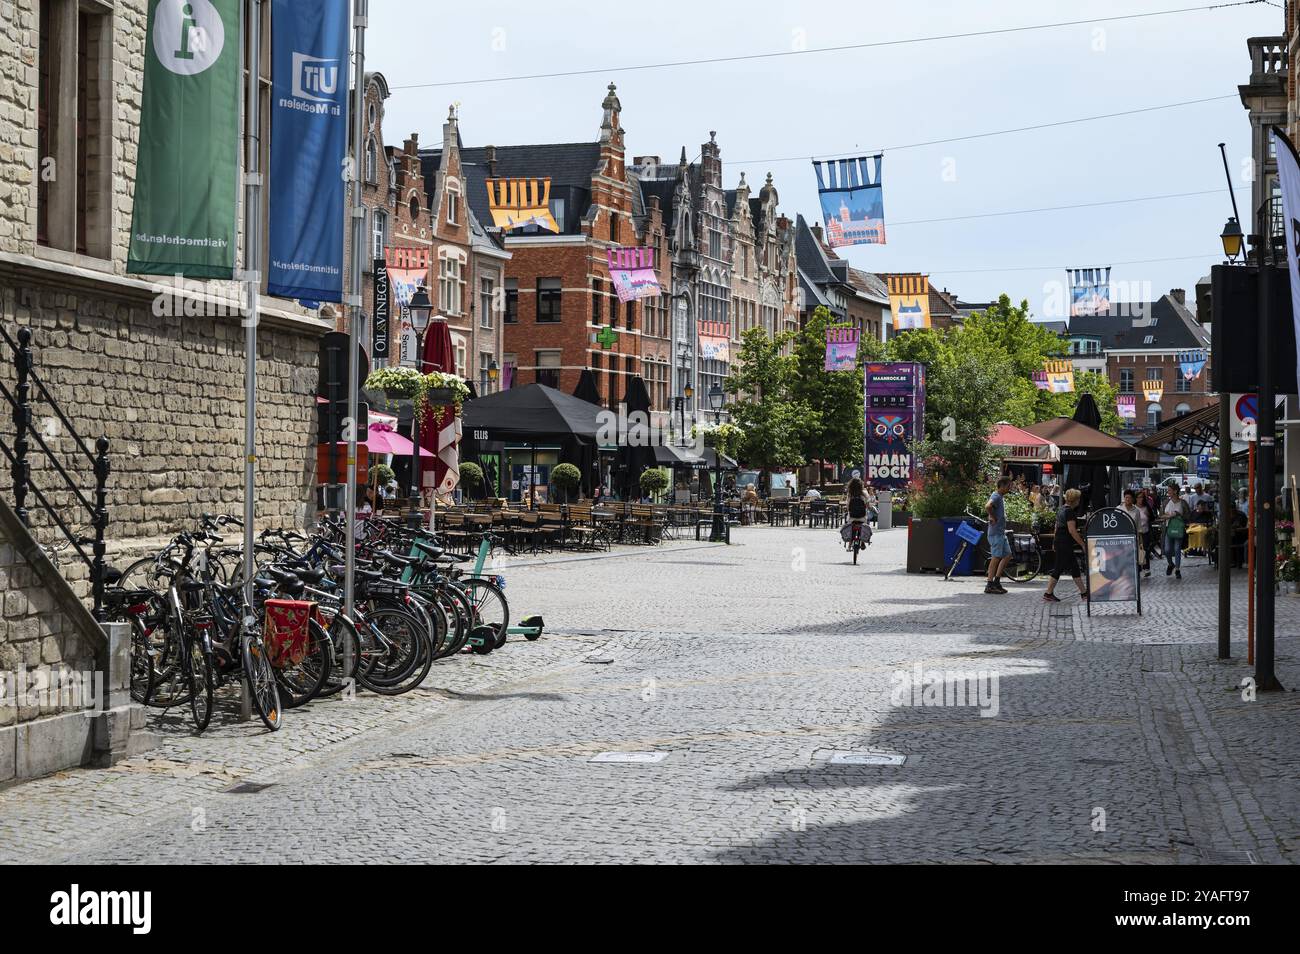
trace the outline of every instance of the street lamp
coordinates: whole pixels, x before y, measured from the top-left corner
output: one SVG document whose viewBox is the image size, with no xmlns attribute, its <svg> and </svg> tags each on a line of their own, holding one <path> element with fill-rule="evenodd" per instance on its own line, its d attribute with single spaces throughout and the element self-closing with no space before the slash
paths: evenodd
<svg viewBox="0 0 1300 954">
<path fill-rule="evenodd" d="M 1220 236 L 1224 252 L 1230 262 L 1235 262 L 1237 256 L 1241 253 L 1243 241 L 1243 234 L 1236 217 L 1232 216 L 1228 220 Z"/>
<path fill-rule="evenodd" d="M 413 400 L 412 429 L 412 457 L 409 511 L 407 517 L 407 526 L 413 529 L 419 529 L 422 522 L 418 507 L 420 474 L 420 411 Z M 416 366 L 419 371 L 423 358 L 423 336 L 429 325 L 432 311 L 431 303 L 425 286 L 421 285 L 414 292 L 407 307 L 413 328 L 416 333 Z"/>
<path fill-rule="evenodd" d="M 722 542 L 725 538 L 725 530 L 722 503 L 721 472 L 721 460 L 722 454 L 717 433 L 715 432 L 714 448 L 715 452 L 714 503 L 712 542 Z M 721 411 L 725 397 L 721 384 L 715 381 L 708 391 L 709 404 L 715 414 L 715 425 L 720 425 Z"/>
<path fill-rule="evenodd" d="M 493 358 L 487 370 L 488 379 L 494 390 L 499 377 L 500 370 L 497 361 Z"/>
</svg>

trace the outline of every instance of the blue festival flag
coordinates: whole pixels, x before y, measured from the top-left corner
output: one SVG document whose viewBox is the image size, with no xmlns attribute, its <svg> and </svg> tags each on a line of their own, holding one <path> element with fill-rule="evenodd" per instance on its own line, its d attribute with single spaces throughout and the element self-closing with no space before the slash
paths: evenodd
<svg viewBox="0 0 1300 954">
<path fill-rule="evenodd" d="M 1070 317 L 1091 317 L 1108 315 L 1110 310 L 1110 267 L 1092 268 L 1066 269 L 1069 277 L 1071 302 Z"/>
<path fill-rule="evenodd" d="M 818 182 L 819 197 L 822 208 L 827 242 L 832 248 L 860 244 L 885 244 L 885 228 L 883 214 L 882 154 L 856 158 L 813 162 Z"/>
<path fill-rule="evenodd" d="M 1201 373 L 1207 361 L 1206 352 L 1201 349 L 1179 352 L 1178 360 L 1183 377 L 1188 380 L 1196 379 Z"/>
<path fill-rule="evenodd" d="M 313 3 L 272 0 L 272 69 L 268 295 L 325 302 L 342 301 L 345 188 L 344 165 L 347 153 L 349 22 L 348 0 L 323 0 Z"/>
</svg>

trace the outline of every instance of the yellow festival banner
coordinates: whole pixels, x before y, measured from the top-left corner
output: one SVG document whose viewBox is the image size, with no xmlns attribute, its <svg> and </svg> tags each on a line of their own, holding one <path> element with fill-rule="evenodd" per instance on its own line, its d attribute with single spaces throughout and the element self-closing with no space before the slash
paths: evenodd
<svg viewBox="0 0 1300 954">
<path fill-rule="evenodd" d="M 887 275 L 890 302 L 895 330 L 931 328 L 931 318 L 929 306 L 929 283 L 927 275 L 913 274 Z"/>
<path fill-rule="evenodd" d="M 1045 370 L 1048 381 L 1048 390 L 1053 393 L 1070 393 L 1074 391 L 1074 369 L 1071 361 L 1045 361 Z"/>
<path fill-rule="evenodd" d="M 1158 402 L 1162 399 L 1163 393 L 1163 382 L 1160 380 L 1148 380 L 1143 382 L 1143 394 L 1147 402 Z"/>
<path fill-rule="evenodd" d="M 515 178 L 503 179 L 488 179 L 486 183 L 488 194 L 490 211 L 495 225 L 507 232 L 530 225 L 536 225 L 543 230 L 555 233 L 561 232 L 549 209 L 550 177 L 534 179 Z"/>
</svg>

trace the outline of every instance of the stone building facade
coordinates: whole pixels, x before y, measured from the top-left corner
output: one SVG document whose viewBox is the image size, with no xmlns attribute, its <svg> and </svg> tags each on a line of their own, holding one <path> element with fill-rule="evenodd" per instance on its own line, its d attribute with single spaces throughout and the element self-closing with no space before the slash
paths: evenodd
<svg viewBox="0 0 1300 954">
<path fill-rule="evenodd" d="M 108 498 L 110 546 L 121 547 L 161 538 L 191 525 L 202 511 L 237 511 L 242 507 L 244 334 L 238 290 L 225 283 L 152 281 L 126 274 L 146 44 L 146 0 L 118 0 L 114 4 L 69 0 L 15 0 L 0 27 L 0 223 L 0 326 L 32 328 L 37 370 L 74 427 L 88 441 L 108 436 L 112 466 Z M 258 520 L 271 525 L 303 524 L 314 481 L 316 363 L 319 337 L 334 324 L 289 302 L 263 298 L 258 333 Z M 71 451 L 71 436 L 50 424 L 56 454 Z M 33 459 L 36 483 L 52 490 L 55 476 Z M 5 345 L 0 377 L 12 388 L 14 369 Z M 48 181 L 37 174 L 51 159 L 59 172 Z M 0 438 L 12 446 L 12 423 L 1 424 Z"/>
</svg>

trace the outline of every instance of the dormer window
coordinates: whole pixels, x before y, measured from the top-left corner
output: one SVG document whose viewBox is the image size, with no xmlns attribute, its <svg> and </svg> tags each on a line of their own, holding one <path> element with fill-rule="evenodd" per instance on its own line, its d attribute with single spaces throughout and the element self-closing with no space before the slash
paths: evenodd
<svg viewBox="0 0 1300 954">
<path fill-rule="evenodd" d="M 1144 344 L 1148 345 L 1152 345 L 1154 342 L 1154 335 L 1149 334 L 1144 337 Z"/>
</svg>

